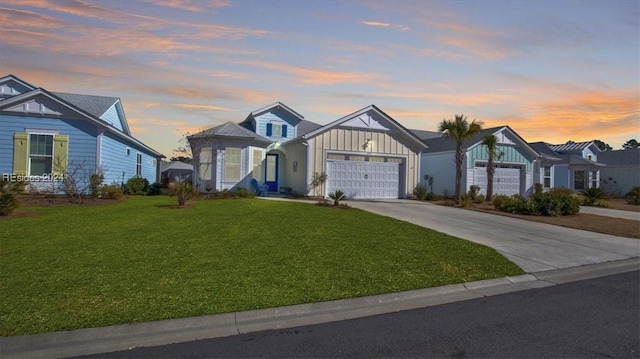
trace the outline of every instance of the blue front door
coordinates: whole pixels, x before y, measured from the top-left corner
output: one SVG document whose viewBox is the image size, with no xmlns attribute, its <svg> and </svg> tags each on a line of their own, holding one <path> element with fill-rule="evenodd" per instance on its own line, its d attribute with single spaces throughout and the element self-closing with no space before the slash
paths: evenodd
<svg viewBox="0 0 640 359">
<path fill-rule="evenodd" d="M 267 184 L 269 192 L 278 192 L 278 154 L 266 154 L 265 178 L 265 183 Z"/>
</svg>

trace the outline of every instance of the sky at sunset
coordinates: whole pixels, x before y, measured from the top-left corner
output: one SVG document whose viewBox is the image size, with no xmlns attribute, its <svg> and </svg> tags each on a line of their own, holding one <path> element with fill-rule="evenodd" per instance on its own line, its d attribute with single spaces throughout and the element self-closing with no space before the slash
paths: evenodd
<svg viewBox="0 0 640 359">
<path fill-rule="evenodd" d="M 0 0 L 0 76 L 10 74 L 50 91 L 121 97 L 133 136 L 170 158 L 182 134 L 208 128 L 228 121 L 241 122 L 250 112 L 279 100 L 315 123 L 326 124 L 373 103 L 407 128 L 437 131 L 438 122 L 461 113 L 484 122 L 485 127 L 508 125 L 529 142 L 542 141 L 553 143 L 599 139 L 618 149 L 630 138 L 640 139 L 640 1 L 425 1 L 274 1 L 174 0 L 106 1 Z"/>
</svg>

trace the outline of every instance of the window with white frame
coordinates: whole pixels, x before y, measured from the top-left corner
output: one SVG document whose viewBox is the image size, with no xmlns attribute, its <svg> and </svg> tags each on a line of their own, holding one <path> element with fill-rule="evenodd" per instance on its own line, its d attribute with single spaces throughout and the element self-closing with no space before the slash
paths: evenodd
<svg viewBox="0 0 640 359">
<path fill-rule="evenodd" d="M 544 188 L 550 188 L 551 186 L 551 167 L 549 166 L 544 166 L 543 169 L 543 180 Z"/>
<path fill-rule="evenodd" d="M 253 157 L 252 161 L 253 171 L 253 178 L 260 182 L 262 178 L 262 171 L 263 151 L 259 149 L 253 149 Z"/>
<path fill-rule="evenodd" d="M 242 152 L 241 148 L 227 147 L 225 151 L 224 166 L 224 181 L 239 181 L 241 178 L 241 156 Z"/>
<path fill-rule="evenodd" d="M 54 136 L 46 134 L 30 134 L 29 143 L 29 175 L 36 176 L 40 176 L 53 173 L 53 144 Z"/>
<path fill-rule="evenodd" d="M 136 161 L 136 176 L 141 176 L 142 172 L 142 154 L 138 153 L 137 152 Z"/>
<path fill-rule="evenodd" d="M 212 178 L 211 174 L 212 160 L 212 150 L 211 146 L 206 148 L 201 148 L 199 155 L 198 164 L 199 162 L 198 171 L 198 176 L 200 180 L 211 180 Z"/>
<path fill-rule="evenodd" d="M 575 171 L 574 174 L 574 189 L 577 190 L 581 190 L 585 189 L 586 178 L 586 174 L 585 171 Z"/>
<path fill-rule="evenodd" d="M 591 188 L 597 188 L 598 186 L 598 171 L 592 171 L 591 174 Z"/>
</svg>

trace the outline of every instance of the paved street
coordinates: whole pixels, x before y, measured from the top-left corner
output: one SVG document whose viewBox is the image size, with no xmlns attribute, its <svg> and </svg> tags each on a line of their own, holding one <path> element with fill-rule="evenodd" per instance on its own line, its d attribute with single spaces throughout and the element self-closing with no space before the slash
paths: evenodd
<svg viewBox="0 0 640 359">
<path fill-rule="evenodd" d="M 145 348 L 92 356 L 86 358 L 123 358 L 286 357 L 305 358 L 326 357 L 396 357 L 400 358 L 429 357 L 469 358 L 476 357 L 569 357 L 592 358 L 599 357 L 636 358 L 640 356 L 639 301 L 639 288 L 640 272 L 636 271 L 617 275 L 575 282 L 552 287 L 518 292 L 419 309 L 352 320 L 280 330 L 273 330 L 222 338 Z"/>
<path fill-rule="evenodd" d="M 393 201 L 349 201 L 350 206 L 409 222 L 494 248 L 506 257 L 528 272 L 533 272 L 591 264 L 640 256 L 640 243 L 637 239 L 620 237 L 517 219 L 509 217 L 408 200 L 395 200 Z"/>
</svg>

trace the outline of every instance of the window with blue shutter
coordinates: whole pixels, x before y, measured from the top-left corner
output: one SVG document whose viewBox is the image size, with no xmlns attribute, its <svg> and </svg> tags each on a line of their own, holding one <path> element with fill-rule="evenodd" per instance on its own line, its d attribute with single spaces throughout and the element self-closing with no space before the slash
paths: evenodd
<svg viewBox="0 0 640 359">
<path fill-rule="evenodd" d="M 282 137 L 285 137 L 286 139 L 287 135 L 287 125 L 284 125 L 283 123 L 282 128 Z"/>
<path fill-rule="evenodd" d="M 272 124 L 270 123 L 269 122 L 266 126 L 266 136 L 272 136 Z"/>
</svg>

